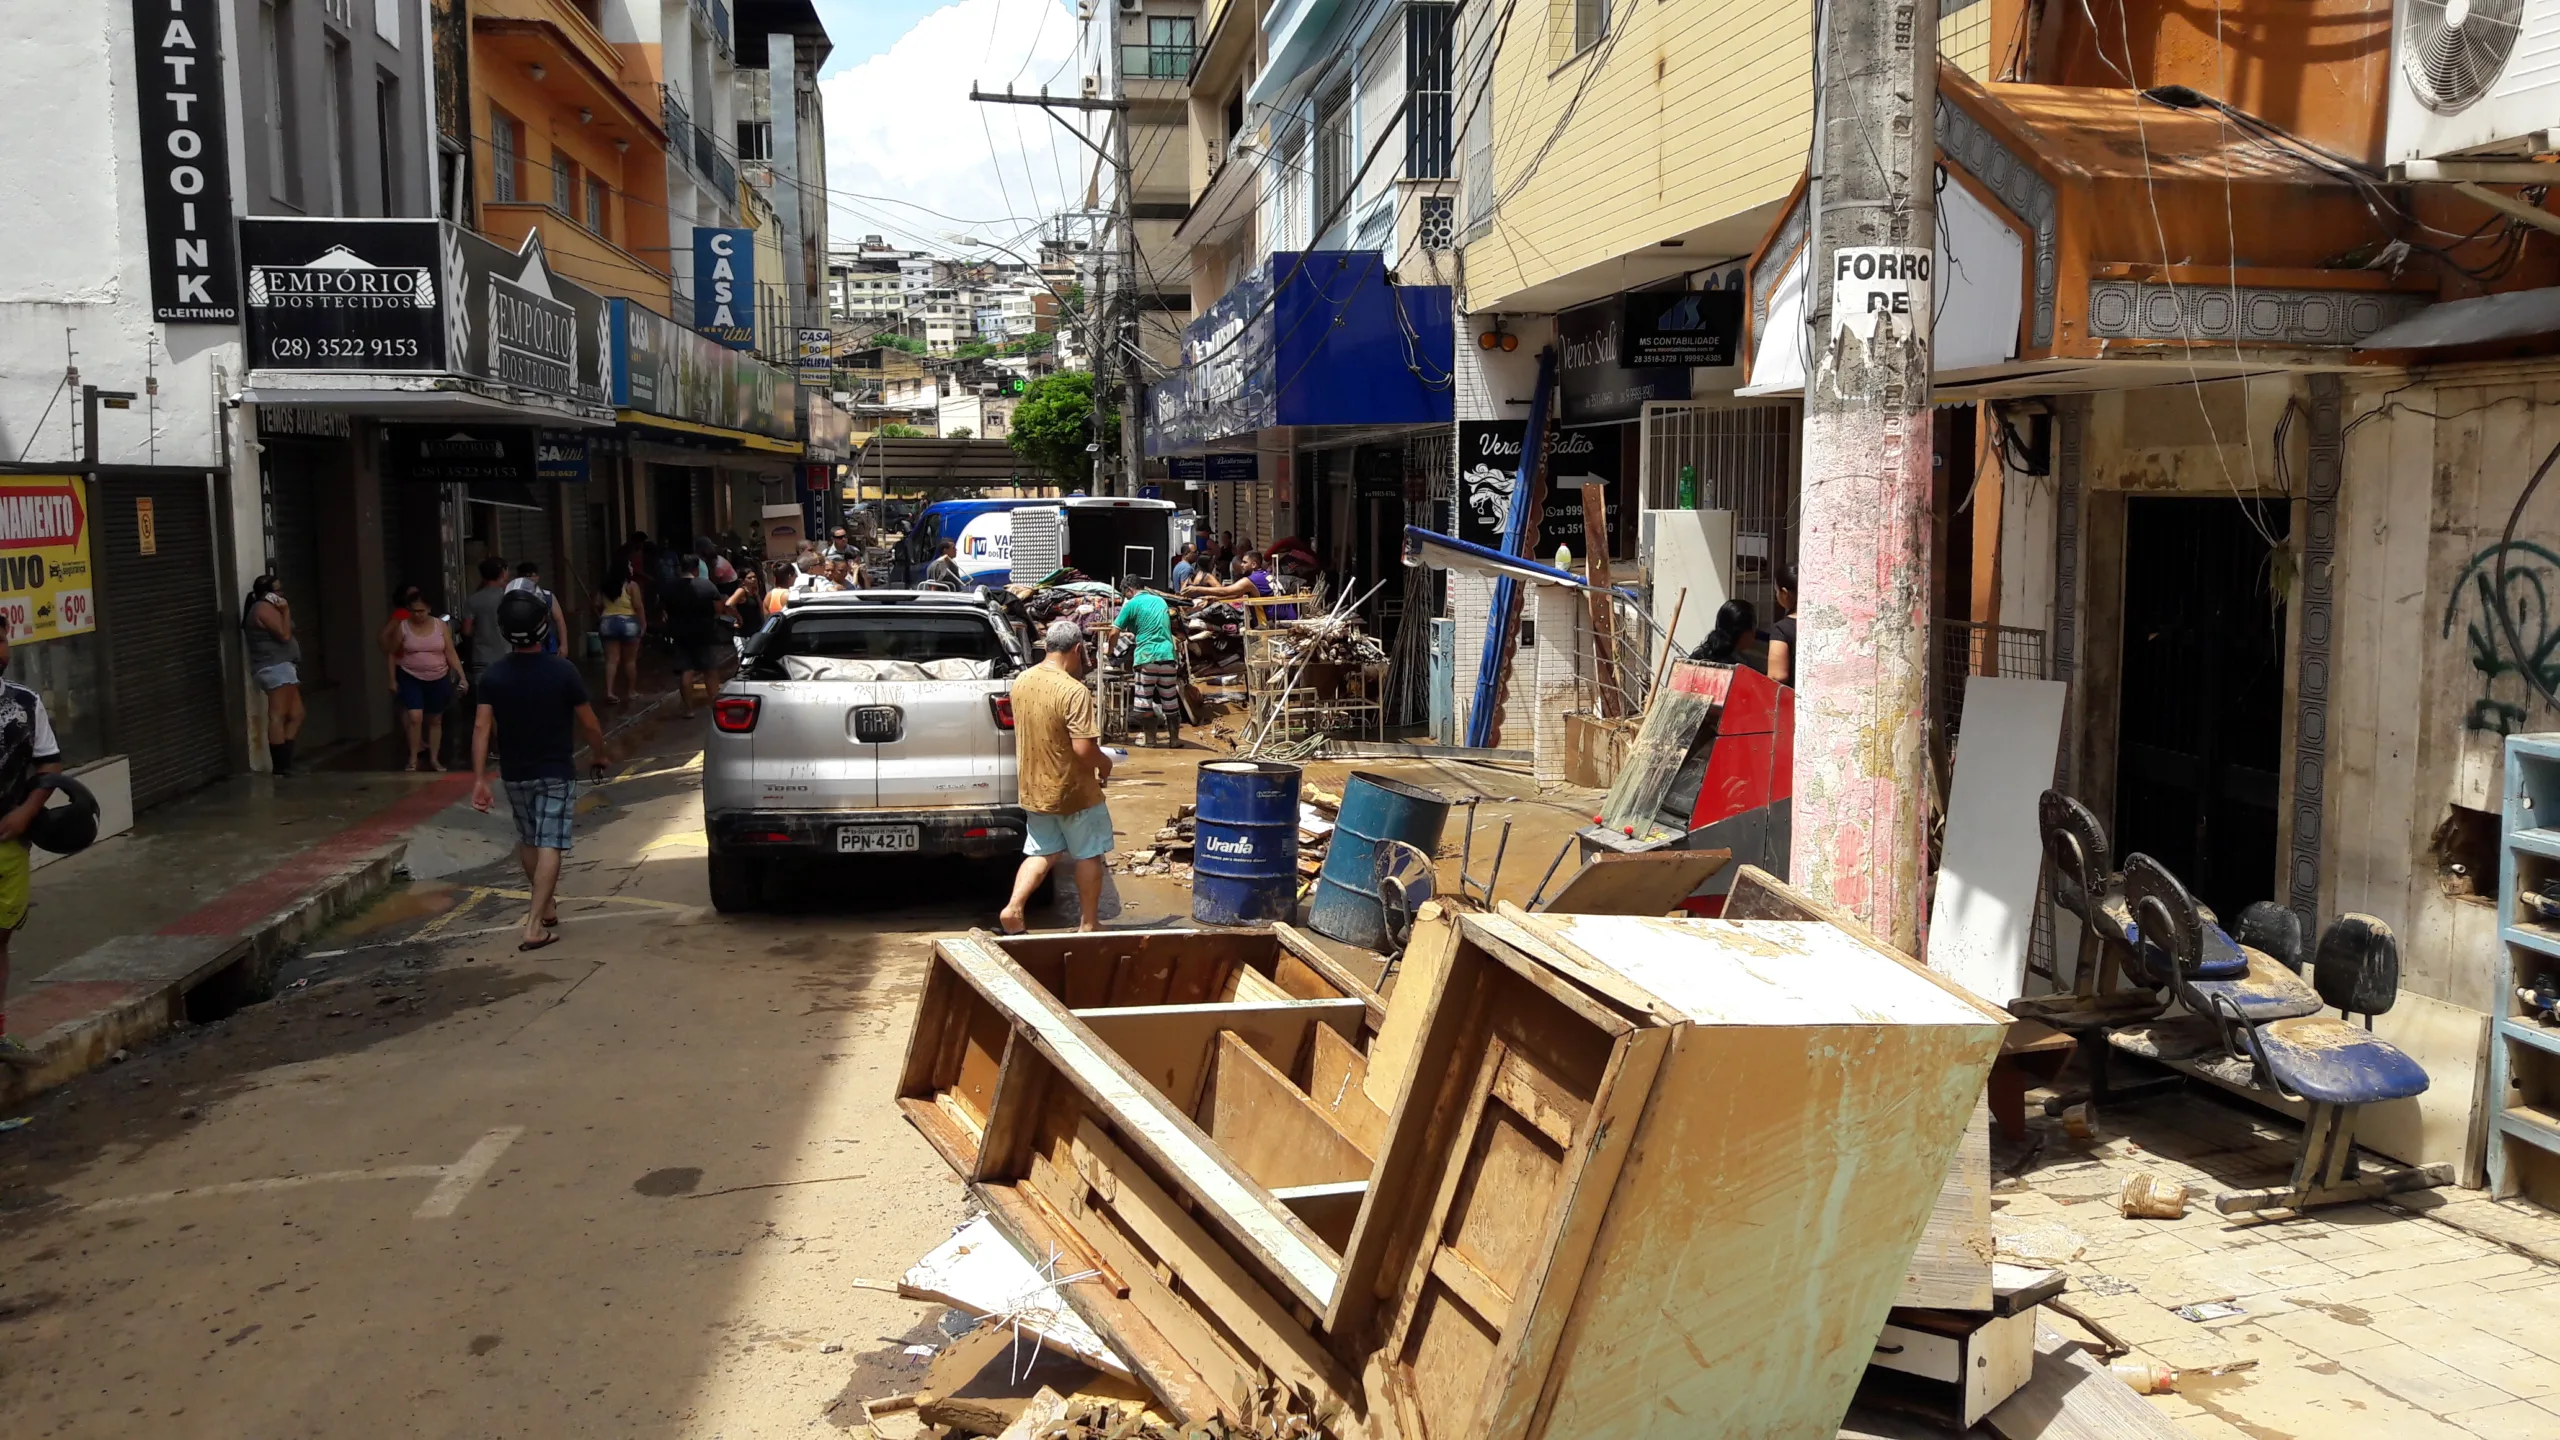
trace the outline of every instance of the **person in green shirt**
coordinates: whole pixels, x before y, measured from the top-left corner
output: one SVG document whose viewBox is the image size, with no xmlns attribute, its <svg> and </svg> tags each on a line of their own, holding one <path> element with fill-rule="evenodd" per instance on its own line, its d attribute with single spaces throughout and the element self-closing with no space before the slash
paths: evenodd
<svg viewBox="0 0 2560 1440">
<path fill-rule="evenodd" d="M 1165 598 L 1132 577 L 1122 580 L 1124 603 L 1109 627 L 1114 633 L 1125 631 L 1135 638 L 1131 727 L 1145 726 L 1151 737 L 1159 724 L 1164 728 L 1166 745 L 1179 749 L 1183 713 L 1181 692 L 1182 672 L 1172 628 L 1171 610 Z"/>
</svg>

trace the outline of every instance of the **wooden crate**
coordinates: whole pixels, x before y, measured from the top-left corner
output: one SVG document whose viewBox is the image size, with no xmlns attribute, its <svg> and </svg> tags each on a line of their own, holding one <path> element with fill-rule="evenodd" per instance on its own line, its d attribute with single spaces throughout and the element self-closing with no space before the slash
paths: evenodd
<svg viewBox="0 0 2560 1440">
<path fill-rule="evenodd" d="M 1097 1276 L 1061 1292 L 1179 1416 L 1205 1419 L 1266 1371 L 1307 1393 L 1338 1435 L 1418 1440 L 1679 1433 L 1826 1436 L 1847 1404 L 1998 1044 L 2001 1017 L 1922 971 L 1819 922 L 1699 922 L 1517 914 L 1442 918 L 1420 935 L 1384 1014 L 1313 964 L 1292 973 L 1311 997 L 1281 985 L 1288 939 L 1163 933 L 1136 952 L 1121 935 L 1021 942 L 976 935 L 939 946 L 899 1093 L 905 1110 L 1025 1247 Z"/>
</svg>

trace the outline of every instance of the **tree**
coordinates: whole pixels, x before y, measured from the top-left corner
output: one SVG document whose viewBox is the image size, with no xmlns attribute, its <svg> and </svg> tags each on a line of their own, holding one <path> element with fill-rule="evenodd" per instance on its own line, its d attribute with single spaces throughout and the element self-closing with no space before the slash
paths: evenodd
<svg viewBox="0 0 2560 1440">
<path fill-rule="evenodd" d="M 973 427 L 965 426 L 958 426 L 947 432 L 944 438 L 963 439 L 975 438 L 975 431 Z"/>
<path fill-rule="evenodd" d="M 1014 412 L 1008 443 L 1015 451 L 1054 480 L 1070 485 L 1090 481 L 1095 459 L 1086 447 L 1094 441 L 1094 385 L 1090 371 L 1064 371 L 1032 381 Z M 1117 406 L 1105 408 L 1102 420 L 1105 471 L 1109 474 L 1119 429 Z"/>
<path fill-rule="evenodd" d="M 982 342 L 970 342 L 959 346 L 955 353 L 955 358 L 962 360 L 984 359 L 993 356 L 996 352 L 996 346 Z"/>
<path fill-rule="evenodd" d="M 931 438 L 931 432 L 915 426 L 899 422 L 886 422 L 874 432 L 876 438 Z"/>
</svg>

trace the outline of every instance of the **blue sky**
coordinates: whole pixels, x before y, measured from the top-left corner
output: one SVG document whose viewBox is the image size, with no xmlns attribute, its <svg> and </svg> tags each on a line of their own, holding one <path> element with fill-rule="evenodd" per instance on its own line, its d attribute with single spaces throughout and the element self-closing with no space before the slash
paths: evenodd
<svg viewBox="0 0 2560 1440">
<path fill-rule="evenodd" d="M 928 13 L 946 7 L 953 0 L 818 0 L 817 7 L 834 46 L 826 74 L 831 75 L 883 53 Z"/>
<path fill-rule="evenodd" d="M 1075 92 L 1077 24 L 1068 0 L 820 0 L 834 48 L 822 85 L 826 112 L 831 243 L 841 248 L 873 232 L 907 247 L 951 251 L 957 233 L 1027 249 L 1041 218 L 1077 204 L 1086 183 L 1086 151 L 1045 114 L 1027 107 L 978 105 L 967 98 L 973 83 L 1035 91 L 1047 80 L 1066 93 Z"/>
</svg>

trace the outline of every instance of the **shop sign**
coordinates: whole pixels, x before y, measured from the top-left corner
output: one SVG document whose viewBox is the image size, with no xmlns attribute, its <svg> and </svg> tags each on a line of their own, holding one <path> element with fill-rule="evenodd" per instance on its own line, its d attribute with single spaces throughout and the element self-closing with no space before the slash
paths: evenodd
<svg viewBox="0 0 2560 1440">
<path fill-rule="evenodd" d="M 1267 266 L 1255 266 L 1184 330 L 1182 364 L 1173 378 L 1151 388 L 1148 449 L 1161 453 L 1253 432 L 1276 423 L 1272 289 Z"/>
<path fill-rule="evenodd" d="M 848 459 L 851 453 L 851 417 L 823 393 L 804 389 L 801 393 L 804 407 L 803 441 L 805 457 L 810 461 L 825 464 Z"/>
<path fill-rule="evenodd" d="M 1199 456 L 1176 456 L 1166 460 L 1169 479 L 1189 484 L 1206 483 L 1250 483 L 1260 480 L 1260 456 L 1258 452 L 1222 452 Z"/>
<path fill-rule="evenodd" d="M 1646 402 L 1685 400 L 1691 395 L 1688 367 L 1629 368 L 1621 364 L 1626 310 L 1615 298 L 1561 313 L 1557 321 L 1560 418 L 1565 425 L 1639 417 Z"/>
<path fill-rule="evenodd" d="M 542 430 L 539 434 L 536 446 L 536 475 L 542 481 L 560 483 L 584 483 L 590 479 L 591 463 L 589 435 L 582 431 Z"/>
<path fill-rule="evenodd" d="M 240 320 L 229 179 L 225 91 L 220 53 L 221 13 L 216 0 L 134 0 L 136 85 L 153 315 L 157 322 L 234 324 Z"/>
<path fill-rule="evenodd" d="M 721 344 L 737 350 L 750 350 L 754 344 L 754 230 L 745 228 L 697 227 L 694 231 L 694 302 L 696 329 Z"/>
<path fill-rule="evenodd" d="M 385 450 L 390 474 L 404 483 L 485 484 L 496 482 L 528 483 L 538 478 L 537 431 L 529 426 L 448 423 L 387 426 L 385 430 Z"/>
<path fill-rule="evenodd" d="M 717 343 L 624 298 L 610 301 L 614 356 L 614 405 L 693 423 L 786 439 L 797 436 L 801 405 L 799 385 L 777 367 Z"/>
<path fill-rule="evenodd" d="M 1723 367 L 1738 364 L 1742 314 L 1742 292 L 1737 289 L 1631 292 L 1625 296 L 1617 362 L 1622 369 L 1657 367 Z"/>
<path fill-rule="evenodd" d="M 454 326 L 459 371 L 515 387 L 591 403 L 603 404 L 612 388 L 613 351 L 607 300 L 550 273 L 538 231 L 530 234 L 515 252 L 472 232 L 452 229 L 465 291 L 453 297 L 461 322 Z"/>
<path fill-rule="evenodd" d="M 0 477 L 0 612 L 11 644 L 39 642 L 92 631 L 95 627 L 89 534 L 83 479 L 73 475 L 19 475 Z"/>
<path fill-rule="evenodd" d="M 1528 556 L 1550 561 L 1559 545 L 1580 556 L 1588 551 L 1583 525 L 1582 484 L 1597 479 L 1611 505 L 1617 504 L 1622 457 L 1617 429 L 1556 430 L 1549 449 L 1549 483 Z M 1525 420 L 1461 421 L 1458 427 L 1458 539 L 1499 551 L 1526 428 Z"/>
<path fill-rule="evenodd" d="M 798 381 L 803 387 L 828 388 L 833 379 L 832 360 L 833 331 L 822 327 L 801 327 L 798 331 Z"/>
<path fill-rule="evenodd" d="M 1495 420 L 1491 421 L 1460 421 L 1458 427 L 1457 538 L 1500 551 L 1526 427 L 1524 421 Z"/>
<path fill-rule="evenodd" d="M 389 372 L 443 372 L 449 369 L 442 280 L 445 256 L 441 222 L 426 220 L 252 219 L 241 221 L 241 244 L 247 276 L 247 339 L 251 369 Z"/>
<path fill-rule="evenodd" d="M 259 405 L 256 412 L 258 430 L 262 436 L 290 436 L 344 439 L 351 438 L 353 428 L 347 411 L 288 405 Z"/>
</svg>

